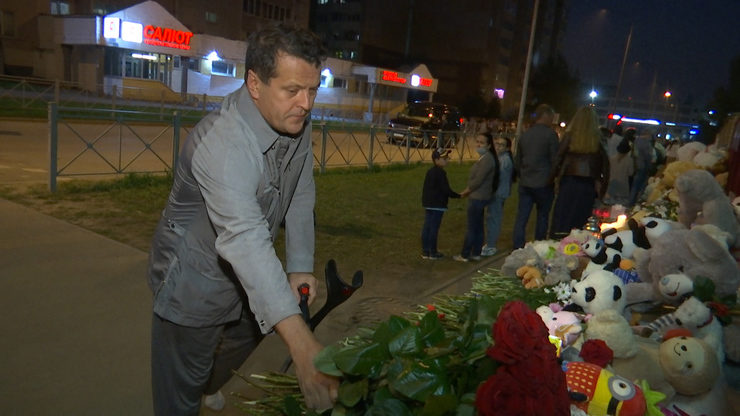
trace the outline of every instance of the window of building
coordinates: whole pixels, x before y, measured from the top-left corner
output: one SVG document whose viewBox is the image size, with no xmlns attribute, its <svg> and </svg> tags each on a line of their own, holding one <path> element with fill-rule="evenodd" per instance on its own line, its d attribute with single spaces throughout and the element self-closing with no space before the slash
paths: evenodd
<svg viewBox="0 0 740 416">
<path fill-rule="evenodd" d="M 348 83 L 347 84 L 347 80 L 342 78 L 337 78 L 335 77 L 333 81 L 333 83 L 332 87 L 335 88 L 346 88 Z"/>
<path fill-rule="evenodd" d="M 53 15 L 66 15 L 70 14 L 70 7 L 68 1 L 59 1 L 52 0 L 50 3 L 50 13 Z"/>
<path fill-rule="evenodd" d="M 234 76 L 234 68 L 235 68 L 234 64 L 223 61 L 211 61 L 211 70 L 212 74 L 222 75 L 229 76 Z"/>
<path fill-rule="evenodd" d="M 218 19 L 217 14 L 213 12 L 206 11 L 205 14 L 205 20 L 210 23 L 217 23 Z"/>
<path fill-rule="evenodd" d="M 4 36 L 9 37 L 15 36 L 15 28 L 14 13 L 9 11 L 0 10 L 0 36 Z"/>
</svg>

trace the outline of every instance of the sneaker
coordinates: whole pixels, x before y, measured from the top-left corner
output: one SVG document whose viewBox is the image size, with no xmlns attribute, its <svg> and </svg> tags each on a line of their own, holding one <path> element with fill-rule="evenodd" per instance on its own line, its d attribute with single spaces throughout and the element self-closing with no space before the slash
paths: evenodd
<svg viewBox="0 0 740 416">
<path fill-rule="evenodd" d="M 432 254 L 428 257 L 431 259 L 436 260 L 444 258 L 444 254 L 439 252 Z"/>
<path fill-rule="evenodd" d="M 429 255 L 427 254 L 423 254 L 422 253 L 421 258 L 427 260 L 431 259 L 433 258 Z"/>
<path fill-rule="evenodd" d="M 220 390 L 212 395 L 205 395 L 203 402 L 206 407 L 212 410 L 217 411 L 222 410 L 225 406 L 225 398 Z"/>
<path fill-rule="evenodd" d="M 473 255 L 475 256 L 471 256 L 470 255 L 469 260 L 477 261 L 480 261 L 481 260 L 481 256 L 479 255 Z"/>
<path fill-rule="evenodd" d="M 481 254 L 482 256 L 487 257 L 495 255 L 497 253 L 497 249 L 494 247 L 490 247 L 485 246 L 482 250 Z"/>
<path fill-rule="evenodd" d="M 461 262 L 467 262 L 469 261 L 468 258 L 463 257 L 460 255 L 455 255 L 451 258 L 453 258 L 453 260 Z"/>
</svg>

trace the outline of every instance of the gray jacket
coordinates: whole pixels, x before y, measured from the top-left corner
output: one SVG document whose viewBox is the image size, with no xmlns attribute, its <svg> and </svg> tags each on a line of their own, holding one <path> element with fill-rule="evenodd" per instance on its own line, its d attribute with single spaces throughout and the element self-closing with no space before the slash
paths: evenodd
<svg viewBox="0 0 740 416">
<path fill-rule="evenodd" d="M 543 187 L 552 183 L 554 166 L 557 158 L 559 143 L 558 137 L 554 130 L 548 126 L 539 123 L 534 125 L 525 132 L 522 135 L 518 141 L 517 150 L 515 157 L 515 168 L 518 172 L 520 185 L 533 188 L 538 188 Z"/>
<path fill-rule="evenodd" d="M 493 187 L 495 174 L 497 169 L 493 154 L 489 150 L 474 163 L 471 168 L 467 185 L 471 192 L 468 198 L 479 200 L 489 201 L 493 197 L 494 191 Z"/>
<path fill-rule="evenodd" d="M 309 123 L 300 137 L 291 140 L 281 166 L 276 166 L 275 147 L 279 136 L 263 119 L 244 86 L 224 99 L 221 109 L 210 114 L 197 125 L 184 143 L 168 202 L 155 232 L 149 259 L 149 284 L 154 293 L 154 314 L 178 324 L 196 327 L 215 325 L 239 319 L 245 294 L 263 333 L 269 332 L 277 322 L 300 311 L 287 279 L 286 272 L 312 272 L 314 248 L 313 214 L 315 191 L 312 168 L 313 158 Z M 284 270 L 272 244 L 284 219 L 286 234 L 286 266 Z"/>
</svg>

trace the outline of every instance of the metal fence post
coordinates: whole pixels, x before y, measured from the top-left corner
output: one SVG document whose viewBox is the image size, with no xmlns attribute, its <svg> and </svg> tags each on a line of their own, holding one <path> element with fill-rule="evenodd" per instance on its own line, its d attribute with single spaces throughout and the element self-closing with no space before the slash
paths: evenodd
<svg viewBox="0 0 740 416">
<path fill-rule="evenodd" d="M 57 122 L 58 110 L 56 102 L 48 102 L 48 109 L 49 137 L 48 141 L 49 153 L 49 182 L 48 187 L 50 192 L 52 193 L 56 192 L 57 162 L 57 153 L 58 137 Z"/>
<path fill-rule="evenodd" d="M 370 128 L 370 141 L 368 159 L 368 169 L 372 170 L 373 166 L 374 143 L 375 141 L 376 133 L 375 129 L 375 125 L 371 125 Z"/>
<path fill-rule="evenodd" d="M 326 123 L 321 123 L 322 133 L 321 153 L 320 162 L 320 172 L 325 174 L 326 164 L 326 155 L 327 135 L 328 137 Z"/>
<path fill-rule="evenodd" d="M 174 174 L 177 165 L 179 154 L 180 130 L 180 113 L 177 111 L 173 111 L 173 145 L 172 168 L 172 173 Z"/>
</svg>

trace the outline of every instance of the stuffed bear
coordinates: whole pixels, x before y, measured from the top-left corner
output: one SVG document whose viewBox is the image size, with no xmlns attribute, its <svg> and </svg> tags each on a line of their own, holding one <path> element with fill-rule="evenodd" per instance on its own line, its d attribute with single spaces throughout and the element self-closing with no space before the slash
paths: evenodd
<svg viewBox="0 0 740 416">
<path fill-rule="evenodd" d="M 691 331 L 693 337 L 698 338 L 702 340 L 715 350 L 716 356 L 720 364 L 724 362 L 724 357 L 723 328 L 719 321 L 715 318 L 712 310 L 697 298 L 693 296 L 685 300 L 676 310 L 673 314 L 678 324 Z"/>
<path fill-rule="evenodd" d="M 651 247 L 646 235 L 646 230 L 635 219 L 631 218 L 627 221 L 628 229 L 624 230 L 618 230 L 613 228 L 602 231 L 601 235 L 606 246 L 618 251 L 623 259 L 634 259 L 634 253 L 638 248 L 647 249 Z"/>
<path fill-rule="evenodd" d="M 670 298 L 661 295 L 660 288 L 661 279 L 670 274 L 682 273 L 687 276 L 693 281 L 700 276 L 707 278 L 715 284 L 715 294 L 721 298 L 736 293 L 740 284 L 740 270 L 728 250 L 715 239 L 701 229 L 672 229 L 657 237 L 655 246 L 636 259 L 638 275 L 643 282 L 628 284 L 628 304 L 633 304 L 641 302 L 671 302 Z"/>
<path fill-rule="evenodd" d="M 648 191 L 646 188 L 646 202 L 650 203 L 654 202 L 663 196 L 664 194 L 668 193 L 668 198 L 677 203 L 677 195 L 675 194 L 674 187 L 676 178 L 686 171 L 698 168 L 693 162 L 687 161 L 673 161 L 675 162 L 668 163 L 661 173 L 660 178 L 655 179 L 655 183 Z"/>
<path fill-rule="evenodd" d="M 506 257 L 501 268 L 501 275 L 522 278 L 526 282 L 536 282 L 537 284 L 531 287 L 540 287 L 544 285 L 554 285 L 560 282 L 567 282 L 571 280 L 571 272 L 577 268 L 579 259 L 575 256 L 565 255 L 557 249 L 557 243 L 553 242 L 554 246 L 547 244 L 528 242 L 523 248 L 515 250 Z M 538 249 L 543 252 L 539 254 Z M 544 251 L 543 247 L 548 247 Z"/>
<path fill-rule="evenodd" d="M 677 394 L 670 399 L 660 403 L 660 407 L 673 413 L 667 414 L 692 415 L 730 416 L 732 411 L 727 399 L 726 384 L 721 376 L 720 364 L 711 347 L 699 338 L 684 336 L 678 336 L 666 340 L 660 345 L 659 354 L 659 361 L 665 378 L 675 390 Z"/>
<path fill-rule="evenodd" d="M 609 308 L 595 314 L 588 322 L 584 335 L 585 340 L 598 339 L 604 341 L 613 353 L 613 359 L 609 367 L 613 372 L 631 380 L 647 380 L 651 389 L 659 391 L 669 398 L 676 392 L 664 376 L 658 358 L 658 351 L 661 341 L 635 336 L 632 329 L 624 316 Z"/>
<path fill-rule="evenodd" d="M 584 277 L 589 273 L 596 270 L 604 270 L 613 271 L 620 266 L 621 259 L 621 253 L 614 249 L 610 248 L 605 245 L 603 240 L 591 236 L 587 241 L 580 245 L 582 250 L 590 259 L 589 262 L 581 276 Z"/>
<path fill-rule="evenodd" d="M 719 184 L 710 173 L 705 170 L 691 170 L 684 173 L 676 179 L 675 187 L 679 196 L 679 204 L 678 219 L 685 227 L 689 228 L 696 224 L 711 224 L 730 234 L 730 245 L 734 246 L 740 235 L 740 225 L 735 214 L 734 208 L 729 199 Z"/>
<path fill-rule="evenodd" d="M 606 309 L 613 309 L 622 315 L 626 306 L 625 291 L 625 286 L 621 279 L 613 273 L 605 270 L 598 270 L 589 274 L 578 281 L 571 281 L 571 302 L 576 305 L 580 306 L 587 314 L 595 314 Z"/>
</svg>

